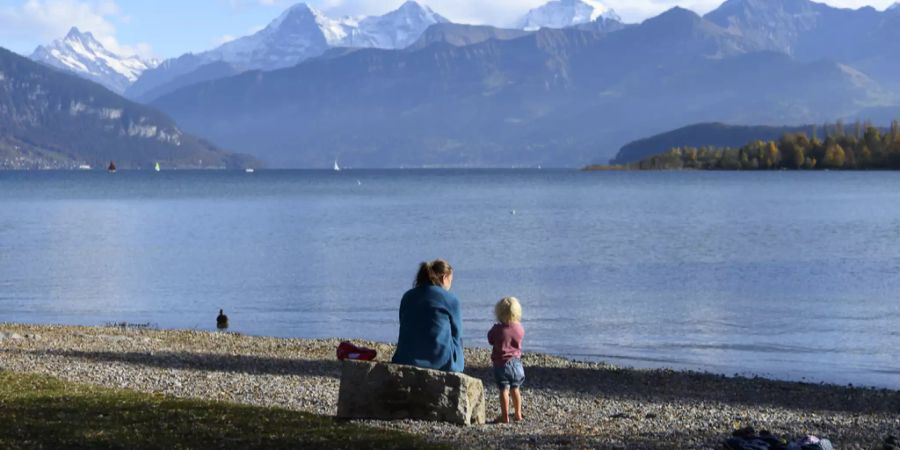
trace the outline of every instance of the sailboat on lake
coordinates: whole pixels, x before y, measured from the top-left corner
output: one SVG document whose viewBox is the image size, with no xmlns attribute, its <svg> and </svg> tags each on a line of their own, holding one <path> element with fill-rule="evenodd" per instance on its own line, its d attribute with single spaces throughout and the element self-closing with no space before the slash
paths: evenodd
<svg viewBox="0 0 900 450">
<path fill-rule="evenodd" d="M 340 171 L 341 171 L 341 169 L 338 163 L 337 159 L 335 159 L 334 163 L 333 170 L 337 172 Z"/>
<path fill-rule="evenodd" d="M 160 166 L 159 162 L 156 162 L 155 165 L 154 169 L 156 172 L 160 172 L 161 169 Z"/>
</svg>

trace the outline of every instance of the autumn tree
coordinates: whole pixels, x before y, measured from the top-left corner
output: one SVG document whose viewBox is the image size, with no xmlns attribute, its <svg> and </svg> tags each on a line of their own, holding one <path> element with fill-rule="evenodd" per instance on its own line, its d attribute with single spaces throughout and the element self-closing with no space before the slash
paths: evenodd
<svg viewBox="0 0 900 450">
<path fill-rule="evenodd" d="M 825 167 L 837 169 L 843 168 L 846 156 L 844 149 L 839 144 L 835 143 L 826 148 L 825 157 L 823 163 Z"/>
<path fill-rule="evenodd" d="M 781 155 L 778 147 L 775 142 L 770 141 L 766 147 L 765 155 L 763 155 L 765 163 L 766 168 L 776 168 L 781 160 Z"/>
</svg>

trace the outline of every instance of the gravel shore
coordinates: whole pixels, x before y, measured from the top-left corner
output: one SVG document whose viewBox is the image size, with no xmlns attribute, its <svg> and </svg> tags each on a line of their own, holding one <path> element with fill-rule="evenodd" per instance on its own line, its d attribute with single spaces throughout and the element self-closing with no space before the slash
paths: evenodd
<svg viewBox="0 0 900 450">
<path fill-rule="evenodd" d="M 900 432 L 900 392 L 892 391 L 742 378 L 666 370 L 622 369 L 602 364 L 577 362 L 547 355 L 525 354 L 526 382 L 523 392 L 526 419 L 524 423 L 463 428 L 450 425 L 409 421 L 365 423 L 373 426 L 412 432 L 434 441 L 451 443 L 464 448 L 505 448 L 718 449 L 733 427 L 750 425 L 784 435 L 812 434 L 831 439 L 838 449 L 873 449 L 889 434 Z M 0 370 L 49 374 L 69 381 L 187 397 L 280 407 L 326 415 L 335 415 L 341 368 L 334 355 L 339 339 L 314 340 L 256 337 L 227 333 L 111 327 L 79 327 L 0 324 Z M 489 418 L 499 411 L 487 349 L 466 349 L 467 373 L 485 381 Z M 388 359 L 394 350 L 390 344 L 353 341 L 379 350 L 379 359 Z"/>
</svg>

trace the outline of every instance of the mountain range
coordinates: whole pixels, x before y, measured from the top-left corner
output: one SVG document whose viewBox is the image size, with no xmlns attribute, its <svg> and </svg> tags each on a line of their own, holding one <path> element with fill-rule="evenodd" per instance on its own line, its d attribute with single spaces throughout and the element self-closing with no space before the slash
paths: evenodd
<svg viewBox="0 0 900 450">
<path fill-rule="evenodd" d="M 190 84 L 237 74 L 247 70 L 271 70 L 288 67 L 336 48 L 364 48 L 403 49 L 416 42 L 431 25 L 450 23 L 447 19 L 415 1 L 408 1 L 397 9 L 380 16 L 332 18 L 306 3 L 299 3 L 289 8 L 259 32 L 233 40 L 209 51 L 190 53 L 158 63 L 133 56 L 116 55 L 105 48 L 88 33 L 81 33 L 75 28 L 64 38 L 37 49 L 32 55 L 33 59 L 67 70 L 98 82 L 119 93 L 124 93 L 131 98 L 146 102 Z M 624 26 L 614 11 L 591 0 L 555 0 L 529 11 L 518 22 L 518 30 L 588 25 L 607 30 L 618 29 Z"/>
<path fill-rule="evenodd" d="M 367 49 L 323 55 L 287 69 L 247 73 L 185 87 L 152 102 L 192 131 L 257 155 L 278 167 L 323 167 L 336 157 L 355 166 L 576 166 L 613 157 L 620 146 L 634 139 L 694 123 L 718 121 L 739 124 L 796 125 L 829 121 L 898 103 L 890 70 L 900 41 L 874 37 L 889 33 L 897 11 L 841 10 L 805 0 L 730 0 L 704 17 L 677 7 L 639 24 L 612 31 L 585 28 L 543 29 L 511 39 L 490 39 L 461 46 L 432 37 L 428 43 L 397 51 Z M 841 34 L 841 39 L 878 46 L 850 55 L 839 52 L 827 59 L 795 43 L 788 50 L 771 27 L 791 27 L 800 35 L 789 42 L 805 42 L 802 33 L 816 33 L 833 16 L 869 30 L 865 35 Z M 811 8 L 819 26 L 802 25 L 803 6 Z M 459 41 L 460 30 L 447 34 Z M 773 42 L 758 39 L 772 34 Z"/>
<path fill-rule="evenodd" d="M 900 63 L 893 57 L 900 49 L 900 7 L 877 12 L 874 8 L 840 9 L 806 0 L 729 0 L 703 17 L 678 7 L 638 24 L 624 24 L 604 6 L 584 0 L 556 0 L 528 12 L 512 29 L 454 24 L 413 1 L 382 17 L 332 19 L 303 3 L 290 8 L 264 30 L 207 52 L 184 55 L 145 71 L 125 92 L 170 114 L 186 130 L 262 158 L 275 167 L 323 167 L 337 158 L 355 167 L 441 166 L 578 166 L 611 158 L 622 144 L 648 135 L 699 122 L 789 126 L 871 115 L 882 119 L 900 111 Z"/>
<path fill-rule="evenodd" d="M 271 70 L 292 66 L 312 57 L 320 56 L 331 48 L 368 48 L 401 49 L 415 42 L 428 27 L 434 24 L 449 22 L 444 17 L 413 1 L 408 1 L 397 9 L 381 16 L 333 19 L 306 3 L 300 3 L 291 7 L 257 33 L 226 43 L 212 50 L 196 54 L 187 54 L 180 57 L 164 61 L 159 67 L 145 72 L 126 92 L 129 97 L 141 100 L 150 100 L 187 84 L 250 70 Z"/>
<path fill-rule="evenodd" d="M 0 168 L 75 168 L 82 165 L 105 168 L 111 159 L 121 168 L 151 168 L 156 161 L 169 168 L 245 167 L 258 164 L 253 158 L 230 154 L 209 143 L 184 132 L 167 116 L 149 107 L 131 102 L 95 83 L 35 62 L 0 47 Z"/>
</svg>

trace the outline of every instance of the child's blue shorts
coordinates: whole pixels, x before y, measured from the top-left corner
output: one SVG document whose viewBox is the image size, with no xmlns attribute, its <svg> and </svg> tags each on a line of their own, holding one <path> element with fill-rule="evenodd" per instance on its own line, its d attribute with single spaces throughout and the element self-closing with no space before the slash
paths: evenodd
<svg viewBox="0 0 900 450">
<path fill-rule="evenodd" d="M 506 390 L 512 388 L 519 388 L 524 381 L 525 377 L 524 368 L 520 358 L 512 358 L 502 367 L 494 367 L 494 376 L 499 390 Z"/>
</svg>

